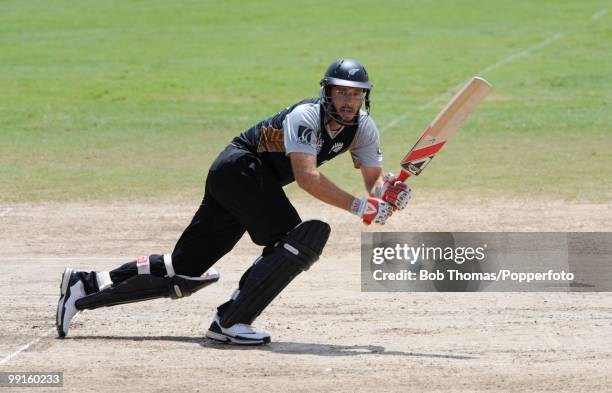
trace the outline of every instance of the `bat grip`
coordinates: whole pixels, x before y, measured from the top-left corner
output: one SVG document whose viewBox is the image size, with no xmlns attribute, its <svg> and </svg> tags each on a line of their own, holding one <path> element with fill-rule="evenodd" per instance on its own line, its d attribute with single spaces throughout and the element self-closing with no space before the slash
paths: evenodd
<svg viewBox="0 0 612 393">
<path fill-rule="evenodd" d="M 409 173 L 402 169 L 398 176 L 396 177 L 396 181 L 399 181 L 404 182 L 410 175 Z"/>
</svg>

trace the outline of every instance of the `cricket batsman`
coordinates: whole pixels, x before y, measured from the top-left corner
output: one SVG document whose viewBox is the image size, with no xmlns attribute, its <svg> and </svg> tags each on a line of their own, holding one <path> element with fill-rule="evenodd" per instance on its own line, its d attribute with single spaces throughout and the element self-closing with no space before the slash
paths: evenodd
<svg viewBox="0 0 612 393">
<path fill-rule="evenodd" d="M 404 209 L 410 198 L 411 189 L 391 174 L 383 175 L 379 133 L 370 113 L 372 87 L 365 67 L 354 59 L 340 59 L 329 65 L 320 83 L 320 97 L 303 100 L 258 123 L 232 140 L 214 161 L 208 173 L 203 200 L 192 220 L 180 237 L 171 253 L 140 257 L 109 272 L 84 272 L 66 268 L 62 278 L 56 320 L 59 337 L 66 337 L 72 319 L 79 311 L 163 297 L 180 298 L 191 294 L 217 281 L 220 276 L 212 266 L 233 248 L 246 231 L 254 243 L 263 247 L 262 253 L 241 277 L 238 286 L 228 301 L 218 307 L 206 335 L 210 339 L 238 345 L 256 345 L 270 343 L 270 334 L 255 329 L 251 324 L 269 304 L 298 274 L 309 269 L 320 256 L 330 234 L 330 225 L 320 220 L 302 221 L 282 188 L 295 180 L 300 187 L 319 200 L 355 214 L 366 224 L 384 224 L 394 211 Z M 360 169 L 368 196 L 356 197 L 343 190 L 318 171 L 318 167 L 346 151 L 350 151 L 355 167 Z"/>
</svg>

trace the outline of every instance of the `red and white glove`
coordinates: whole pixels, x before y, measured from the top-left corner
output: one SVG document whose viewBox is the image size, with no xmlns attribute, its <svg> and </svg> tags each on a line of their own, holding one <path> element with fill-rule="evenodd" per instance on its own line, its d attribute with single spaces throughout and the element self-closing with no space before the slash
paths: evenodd
<svg viewBox="0 0 612 393">
<path fill-rule="evenodd" d="M 390 204 L 397 210 L 401 210 L 406 207 L 411 197 L 411 188 L 405 183 L 401 181 L 398 181 L 393 173 L 388 173 L 383 177 L 384 183 L 382 187 L 376 194 L 386 202 Z"/>
<path fill-rule="evenodd" d="M 354 198 L 351 208 L 351 211 L 362 219 L 364 223 L 368 225 L 372 223 L 372 222 L 377 224 L 384 225 L 386 221 L 393 213 L 393 206 L 386 202 L 378 198 L 372 197 L 366 197 L 362 198 Z"/>
</svg>

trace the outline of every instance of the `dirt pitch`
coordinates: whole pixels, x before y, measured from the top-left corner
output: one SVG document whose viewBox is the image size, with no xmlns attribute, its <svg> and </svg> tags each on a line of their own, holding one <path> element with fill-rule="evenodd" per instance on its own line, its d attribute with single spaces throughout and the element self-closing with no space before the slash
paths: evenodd
<svg viewBox="0 0 612 393">
<path fill-rule="evenodd" d="M 378 229 L 359 226 L 353 216 L 313 201 L 297 203 L 303 218 L 322 218 L 332 223 L 332 235 L 323 256 L 310 271 L 298 277 L 255 323 L 272 334 L 273 344 L 258 348 L 240 348 L 214 344 L 202 338 L 217 305 L 225 300 L 234 289 L 241 274 L 259 252 L 245 237 L 236 249 L 216 265 L 222 276 L 218 283 L 186 299 L 175 301 L 164 299 L 85 312 L 78 316 L 66 340 L 56 339 L 53 325 L 61 271 L 68 265 L 82 269 L 108 270 L 139 255 L 170 250 L 197 206 L 191 200 L 149 204 L 57 204 L 0 206 L 1 286 L 0 371 L 64 371 L 64 388 L 51 388 L 47 391 L 114 392 L 344 391 L 357 392 L 386 391 L 441 392 L 612 392 L 612 296 L 607 293 L 477 293 L 455 294 L 423 293 L 360 293 L 359 232 Z M 393 219 L 386 231 L 612 231 L 612 204 L 575 204 L 558 201 L 514 201 L 494 200 L 445 202 L 441 199 L 425 203 L 415 200 L 408 210 Z M 15 391 L 46 391 L 40 388 L 21 388 Z"/>
</svg>

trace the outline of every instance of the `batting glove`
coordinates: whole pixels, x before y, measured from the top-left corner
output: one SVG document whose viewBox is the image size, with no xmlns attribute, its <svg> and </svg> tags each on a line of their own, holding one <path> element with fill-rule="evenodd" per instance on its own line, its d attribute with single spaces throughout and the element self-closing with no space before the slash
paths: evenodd
<svg viewBox="0 0 612 393">
<path fill-rule="evenodd" d="M 369 197 L 362 198 L 354 198 L 351 208 L 351 211 L 362 219 L 363 223 L 367 225 L 374 223 L 384 225 L 386 221 L 393 213 L 393 206 L 379 198 Z"/>
<path fill-rule="evenodd" d="M 383 177 L 384 183 L 379 192 L 380 193 L 379 197 L 386 202 L 390 204 L 394 207 L 394 210 L 401 210 L 406 207 L 411 197 L 412 189 L 405 183 L 401 181 L 398 181 L 393 173 L 388 173 Z"/>
</svg>

